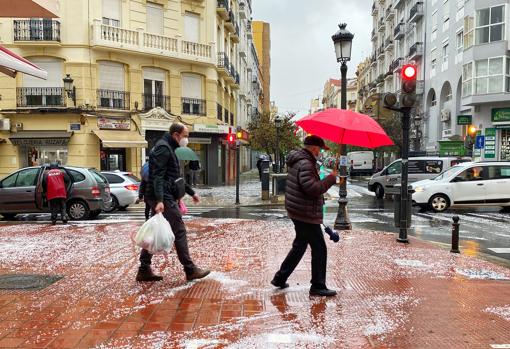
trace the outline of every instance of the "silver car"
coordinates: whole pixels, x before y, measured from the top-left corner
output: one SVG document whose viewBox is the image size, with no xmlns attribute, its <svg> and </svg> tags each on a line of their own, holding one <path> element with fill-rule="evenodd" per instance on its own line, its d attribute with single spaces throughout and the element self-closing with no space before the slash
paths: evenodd
<svg viewBox="0 0 510 349">
<path fill-rule="evenodd" d="M 105 208 L 105 212 L 111 212 L 116 209 L 121 210 L 125 210 L 130 205 L 136 203 L 138 196 L 138 192 L 140 184 L 140 180 L 130 172 L 112 171 L 103 171 L 101 173 L 109 182 L 112 199 L 112 206 Z"/>
<path fill-rule="evenodd" d="M 42 181 L 44 173 L 49 170 L 49 166 L 43 165 L 44 166 L 30 167 L 21 169 L 9 175 L 0 181 L 0 214 L 7 219 L 13 219 L 17 214 L 24 213 L 32 213 L 49 212 L 49 208 L 48 203 L 43 192 Z M 67 202 L 67 212 L 71 220 L 95 219 L 105 208 L 111 205 L 110 189 L 106 178 L 95 169 L 67 166 L 62 167 L 69 176 L 72 182 L 69 190 Z"/>
</svg>

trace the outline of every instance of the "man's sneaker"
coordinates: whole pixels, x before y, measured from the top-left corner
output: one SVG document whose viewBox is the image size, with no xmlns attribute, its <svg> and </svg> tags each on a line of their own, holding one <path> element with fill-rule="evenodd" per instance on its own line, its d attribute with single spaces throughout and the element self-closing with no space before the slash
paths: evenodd
<svg viewBox="0 0 510 349">
<path fill-rule="evenodd" d="M 136 277 L 136 281 L 141 282 L 146 282 L 161 281 L 163 278 L 164 277 L 154 274 L 151 269 L 147 270 L 141 270 L 139 269 Z"/>
<path fill-rule="evenodd" d="M 325 288 L 317 288 L 311 287 L 309 293 L 312 296 L 317 296 L 330 297 L 338 295 L 336 291 Z"/>
<path fill-rule="evenodd" d="M 64 224 L 68 223 L 69 218 L 68 215 L 64 215 L 64 217 L 62 219 L 63 223 L 66 223 Z"/>
<path fill-rule="evenodd" d="M 187 281 L 193 281 L 191 280 L 201 279 L 209 275 L 210 271 L 210 270 L 198 268 L 199 267 L 194 267 L 192 271 L 188 273 L 187 271 L 186 276 Z"/>
<path fill-rule="evenodd" d="M 278 282 L 277 280 L 273 279 L 271 282 L 272 285 L 281 289 L 284 289 L 289 287 L 289 284 L 285 282 Z"/>
</svg>

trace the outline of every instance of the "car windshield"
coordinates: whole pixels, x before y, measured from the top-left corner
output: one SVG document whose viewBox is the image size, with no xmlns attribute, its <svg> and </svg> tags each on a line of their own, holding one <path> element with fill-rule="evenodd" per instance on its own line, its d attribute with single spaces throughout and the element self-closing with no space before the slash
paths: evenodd
<svg viewBox="0 0 510 349">
<path fill-rule="evenodd" d="M 449 177 L 454 173 L 458 171 L 460 169 L 464 167 L 462 166 L 454 166 L 438 175 L 437 177 L 433 178 L 434 181 L 438 181 Z"/>
</svg>

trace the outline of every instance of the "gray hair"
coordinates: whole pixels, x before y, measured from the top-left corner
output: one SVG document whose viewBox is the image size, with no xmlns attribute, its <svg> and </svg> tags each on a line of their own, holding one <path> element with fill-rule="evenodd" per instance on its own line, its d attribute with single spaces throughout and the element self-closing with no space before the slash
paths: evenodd
<svg viewBox="0 0 510 349">
<path fill-rule="evenodd" d="M 169 131 L 170 135 L 172 135 L 175 133 L 181 134 L 184 130 L 185 129 L 185 125 L 184 124 L 180 122 L 176 122 L 171 125 Z"/>
</svg>

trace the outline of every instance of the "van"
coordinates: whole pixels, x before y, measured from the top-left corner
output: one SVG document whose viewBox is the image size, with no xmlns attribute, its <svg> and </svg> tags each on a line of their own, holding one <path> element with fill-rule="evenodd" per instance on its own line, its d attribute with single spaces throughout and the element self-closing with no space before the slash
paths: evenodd
<svg viewBox="0 0 510 349">
<path fill-rule="evenodd" d="M 465 157 L 410 157 L 408 164 L 408 171 L 409 175 L 408 180 L 409 184 L 419 181 L 433 178 L 452 167 L 460 163 L 471 161 L 471 158 Z M 386 195 L 394 195 L 400 193 L 400 189 L 402 165 L 402 160 L 398 159 L 391 163 L 382 170 L 371 177 L 368 183 L 368 190 L 375 193 L 377 198 L 382 198 Z"/>
<path fill-rule="evenodd" d="M 374 172 L 374 166 L 375 162 L 374 153 L 371 151 L 357 151 L 353 152 L 348 152 L 347 154 L 349 167 L 351 176 L 356 175 L 372 175 Z"/>
</svg>

